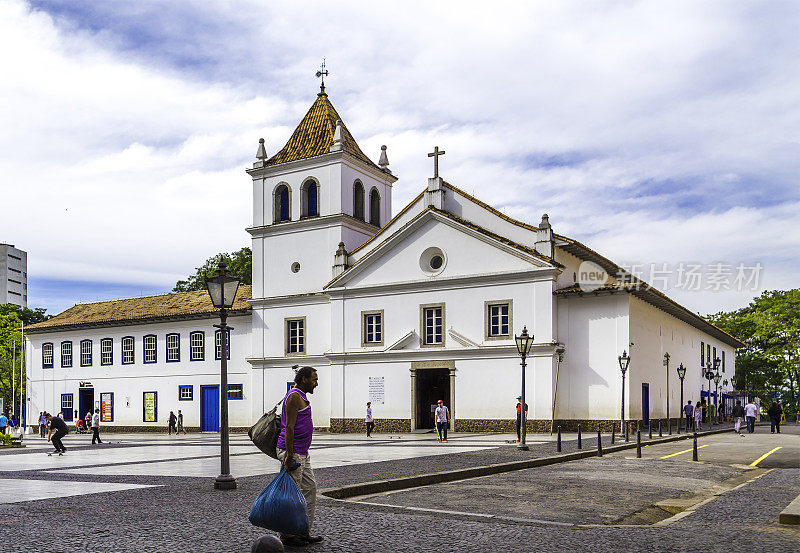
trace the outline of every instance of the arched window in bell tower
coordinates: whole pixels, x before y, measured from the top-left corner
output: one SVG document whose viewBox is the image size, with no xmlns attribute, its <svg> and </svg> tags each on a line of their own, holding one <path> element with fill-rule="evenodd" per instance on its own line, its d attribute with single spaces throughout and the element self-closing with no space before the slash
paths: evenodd
<svg viewBox="0 0 800 553">
<path fill-rule="evenodd" d="M 319 187 L 315 180 L 309 179 L 302 184 L 301 191 L 301 213 L 303 217 L 312 217 L 319 216 Z"/>
<path fill-rule="evenodd" d="M 353 214 L 356 219 L 363 221 L 365 220 L 364 201 L 365 192 L 362 184 L 359 180 L 355 180 L 353 187 Z"/>
<path fill-rule="evenodd" d="M 377 188 L 373 187 L 370 193 L 370 218 L 369 220 L 370 224 L 380 227 L 381 226 L 380 219 L 380 211 L 381 213 L 380 204 L 381 200 L 380 195 Z"/>
<path fill-rule="evenodd" d="M 287 184 L 279 184 L 275 189 L 273 196 L 273 222 L 277 223 L 291 220 L 291 191 Z"/>
</svg>

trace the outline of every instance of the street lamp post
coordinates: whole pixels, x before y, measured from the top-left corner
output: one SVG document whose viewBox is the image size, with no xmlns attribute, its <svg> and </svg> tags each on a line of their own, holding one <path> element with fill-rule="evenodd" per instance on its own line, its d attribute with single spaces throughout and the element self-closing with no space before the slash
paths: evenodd
<svg viewBox="0 0 800 553">
<path fill-rule="evenodd" d="M 722 395 L 723 399 L 723 406 L 725 406 L 725 402 L 724 398 L 725 394 L 725 388 L 727 388 L 728 384 L 728 380 L 724 379 L 722 383 L 723 385 Z M 727 407 L 725 407 L 725 411 L 729 413 L 730 413 L 731 409 Z"/>
<path fill-rule="evenodd" d="M 684 380 L 687 370 L 685 366 L 681 363 L 677 368 L 677 372 L 681 383 L 680 403 L 681 409 L 681 413 L 679 417 L 678 429 L 678 433 L 680 433 L 681 426 L 681 422 L 684 418 L 682 413 L 684 408 L 683 404 L 684 396 Z M 688 427 L 687 430 L 688 433 Z"/>
<path fill-rule="evenodd" d="M 526 327 L 524 327 L 521 335 L 515 336 L 516 345 L 521 359 L 522 374 L 521 391 L 520 421 L 521 423 L 521 439 L 518 445 L 518 449 L 523 450 L 528 450 L 529 448 L 526 444 L 526 429 L 527 425 L 526 400 L 525 383 L 526 385 L 526 359 L 533 343 L 533 335 L 529 335 Z"/>
<path fill-rule="evenodd" d="M 714 375 L 712 368 L 711 360 L 709 359 L 707 362 L 705 376 L 707 380 L 708 384 L 707 393 L 707 405 L 706 409 L 709 414 L 708 419 L 709 425 L 713 424 L 713 420 L 710 414 L 711 397 L 710 392 L 711 388 L 710 385 Z"/>
<path fill-rule="evenodd" d="M 669 353 L 665 353 L 663 359 L 663 364 L 666 368 L 666 415 L 668 426 L 668 434 L 671 435 L 672 431 L 670 414 L 669 401 L 669 363 L 670 357 Z"/>
<path fill-rule="evenodd" d="M 619 364 L 622 376 L 621 410 L 621 433 L 625 422 L 624 395 L 625 397 L 625 376 L 631 359 L 628 355 L 626 350 L 624 350 L 622 355 L 618 357 Z"/>
<path fill-rule="evenodd" d="M 550 434 L 553 434 L 557 396 L 560 367 L 565 351 L 564 344 L 556 343 L 556 347 L 555 351 L 556 355 L 557 365 L 554 388 L 553 400 L 551 418 Z"/>
<path fill-rule="evenodd" d="M 227 325 L 227 310 L 233 306 L 239 283 L 239 279 L 227 273 L 227 264 L 221 260 L 217 272 L 213 277 L 204 279 L 213 305 L 220 311 L 220 324 L 213 327 L 220 329 L 220 421 L 221 455 L 221 471 L 214 484 L 214 489 L 225 490 L 236 489 L 236 480 L 230 473 L 228 401 L 227 364 L 229 347 L 228 342 L 228 331 L 233 328 Z"/>
<path fill-rule="evenodd" d="M 720 373 L 718 372 L 714 375 L 715 389 L 715 400 L 716 410 L 715 408 L 716 414 L 717 424 L 721 424 L 719 413 L 719 384 L 722 378 Z"/>
</svg>

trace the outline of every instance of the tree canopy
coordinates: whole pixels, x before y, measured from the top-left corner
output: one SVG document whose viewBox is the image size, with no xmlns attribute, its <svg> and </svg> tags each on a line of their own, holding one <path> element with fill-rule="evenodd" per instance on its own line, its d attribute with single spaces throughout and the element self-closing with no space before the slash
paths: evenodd
<svg viewBox="0 0 800 553">
<path fill-rule="evenodd" d="M 737 381 L 736 388 L 740 390 L 765 390 L 777 392 L 789 390 L 792 402 L 796 401 L 800 367 L 800 288 L 786 291 L 766 291 L 745 307 L 731 312 L 722 312 L 706 317 L 709 321 L 741 340 L 746 346 L 737 351 L 736 368 Z"/>
<path fill-rule="evenodd" d="M 21 373 L 24 362 L 22 354 L 22 336 L 21 329 L 23 321 L 26 326 L 49 319 L 43 308 L 29 309 L 10 304 L 0 304 L 0 395 L 3 399 L 4 409 L 10 413 L 12 402 L 12 397 L 18 401 L 21 387 L 25 398 L 24 385 L 21 377 Z"/>
<path fill-rule="evenodd" d="M 233 253 L 221 253 L 207 259 L 203 265 L 197 268 L 195 273 L 187 278 L 187 280 L 179 280 L 176 284 L 172 291 L 179 292 L 206 290 L 205 278 L 212 276 L 217 269 L 219 262 L 221 258 L 225 260 L 228 266 L 228 271 L 239 278 L 241 284 L 252 284 L 252 252 L 249 247 L 245 247 Z"/>
</svg>

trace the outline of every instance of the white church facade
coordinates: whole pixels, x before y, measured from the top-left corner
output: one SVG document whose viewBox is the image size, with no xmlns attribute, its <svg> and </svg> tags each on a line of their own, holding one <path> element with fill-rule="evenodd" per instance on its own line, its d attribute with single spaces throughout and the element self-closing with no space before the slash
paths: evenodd
<svg viewBox="0 0 800 553">
<path fill-rule="evenodd" d="M 378 431 L 411 431 L 433 427 L 432 408 L 440 398 L 450 407 L 455 431 L 513 431 L 516 399 L 521 388 L 521 367 L 513 337 L 525 327 L 534 337 L 526 377 L 529 429 L 547 431 L 553 423 L 569 428 L 608 428 L 623 415 L 630 420 L 666 419 L 680 416 L 681 383 L 675 368 L 681 363 L 687 368 L 683 399 L 697 401 L 708 384 L 703 375 L 707 359 L 716 360 L 726 380 L 735 373 L 734 351 L 741 343 L 576 240 L 554 233 L 546 214 L 537 226 L 514 220 L 440 178 L 437 169 L 416 198 L 392 217 L 392 175 L 384 146 L 377 165 L 362 152 L 323 90 L 281 151 L 269 158 L 262 140 L 250 174 L 253 186 L 253 222 L 246 228 L 252 239 L 253 263 L 252 287 L 242 287 L 232 318 L 229 388 L 231 427 L 247 428 L 284 395 L 298 364 L 316 367 L 320 383 L 312 398 L 315 426 L 335 432 L 361 431 L 366 401 L 371 401 Z M 169 411 L 182 410 L 188 428 L 215 430 L 220 361 L 213 345 L 215 314 L 203 291 L 80 305 L 29 329 L 29 412 L 71 410 L 82 415 L 91 402 L 104 408 L 104 425 L 129 429 L 164 428 Z M 632 357 L 624 385 L 617 358 L 625 350 Z M 65 344 L 70 343 L 72 361 L 64 366 Z M 202 332 L 205 354 L 199 356 Z M 86 347 L 92 359 L 81 357 Z"/>
</svg>

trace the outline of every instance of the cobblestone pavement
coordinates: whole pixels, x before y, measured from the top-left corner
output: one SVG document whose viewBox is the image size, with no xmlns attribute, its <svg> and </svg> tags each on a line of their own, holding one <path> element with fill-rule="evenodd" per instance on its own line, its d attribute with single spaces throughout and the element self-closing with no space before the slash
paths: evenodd
<svg viewBox="0 0 800 553">
<path fill-rule="evenodd" d="M 453 514 L 405 511 L 323 498 L 318 501 L 316 529 L 327 540 L 305 550 L 355 552 L 404 551 L 493 551 L 500 548 L 542 552 L 584 550 L 607 551 L 712 551 L 795 552 L 800 542 L 800 529 L 775 524 L 778 512 L 800 493 L 800 469 L 776 469 L 740 488 L 729 491 L 688 516 L 666 526 L 611 526 L 565 527 L 472 518 Z M 251 526 L 246 518 L 253 500 L 272 477 L 265 475 L 239 478 L 236 492 L 214 492 L 209 478 L 132 475 L 91 475 L 91 469 L 81 474 L 32 471 L 4 472 L 2 478 L 11 478 L 146 484 L 152 487 L 0 505 L 0 551 L 207 552 L 248 552 L 252 541 L 266 531 Z M 520 459 L 553 454 L 555 444 L 545 442 L 524 453 L 509 445 L 477 451 L 323 468 L 316 472 L 321 487 Z M 550 493 L 542 496 L 542 501 L 559 502 L 559 488 L 544 483 Z M 621 498 L 635 491 L 620 484 L 618 492 Z M 565 442 L 565 452 L 575 447 L 573 442 Z M 629 470 L 632 481 L 638 477 L 634 468 Z M 602 463 L 628 462 L 609 458 Z M 588 488 L 586 504 L 593 503 Z M 592 447 L 591 440 L 585 440 L 585 447 Z"/>
</svg>

